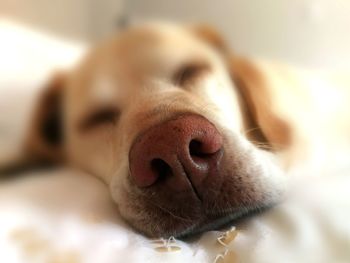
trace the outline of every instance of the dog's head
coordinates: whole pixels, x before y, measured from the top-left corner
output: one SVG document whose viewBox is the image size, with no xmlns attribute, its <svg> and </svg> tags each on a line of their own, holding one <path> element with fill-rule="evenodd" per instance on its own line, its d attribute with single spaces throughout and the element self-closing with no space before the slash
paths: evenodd
<svg viewBox="0 0 350 263">
<path fill-rule="evenodd" d="M 42 98 L 31 134 L 29 147 L 33 155 L 57 160 L 64 158 L 67 162 L 101 178 L 106 182 L 122 216 L 138 230 L 150 236 L 180 236 L 212 228 L 253 211 L 270 206 L 278 201 L 281 195 L 283 176 L 274 163 L 273 155 L 257 146 L 256 141 L 275 139 L 280 140 L 270 131 L 275 128 L 284 126 L 271 115 L 264 120 L 261 116 L 269 115 L 266 103 L 263 110 L 246 86 L 250 85 L 237 74 L 233 76 L 232 66 L 222 40 L 213 31 L 203 28 L 185 28 L 172 25 L 148 25 L 127 30 L 97 46 L 80 64 L 75 70 L 54 80 Z"/>
</svg>

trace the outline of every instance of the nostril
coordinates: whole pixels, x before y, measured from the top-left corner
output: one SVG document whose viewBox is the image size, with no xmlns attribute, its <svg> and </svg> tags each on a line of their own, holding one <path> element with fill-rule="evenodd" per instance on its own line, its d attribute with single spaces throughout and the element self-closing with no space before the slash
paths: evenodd
<svg viewBox="0 0 350 263">
<path fill-rule="evenodd" d="M 209 157 L 213 155 L 218 152 L 221 148 L 221 143 L 222 142 L 218 143 L 213 140 L 204 140 L 203 142 L 195 139 L 194 139 L 190 141 L 189 147 L 189 151 L 191 156 L 194 157 L 204 158 Z"/>
<path fill-rule="evenodd" d="M 158 158 L 156 158 L 151 161 L 151 167 L 152 171 L 156 174 L 157 180 L 157 182 L 163 181 L 172 174 L 172 170 L 170 166 L 163 160 Z"/>
<path fill-rule="evenodd" d="M 190 145 L 189 143 L 189 147 L 190 155 L 192 156 L 201 157 L 205 157 L 207 154 L 203 152 L 202 147 L 202 143 L 200 141 L 196 140 L 191 140 Z"/>
</svg>

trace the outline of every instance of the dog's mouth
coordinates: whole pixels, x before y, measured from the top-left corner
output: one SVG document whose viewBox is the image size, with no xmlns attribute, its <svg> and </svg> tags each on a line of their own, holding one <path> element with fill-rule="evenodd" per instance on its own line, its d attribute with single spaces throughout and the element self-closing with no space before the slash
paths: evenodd
<svg viewBox="0 0 350 263">
<path fill-rule="evenodd" d="M 240 222 L 245 219 L 258 215 L 272 208 L 277 203 L 272 203 L 260 206 L 247 208 L 240 208 L 234 211 L 223 213 L 219 213 L 213 217 L 214 216 L 208 217 L 200 222 L 174 235 L 174 237 L 181 239 L 186 239 L 194 237 L 199 235 L 202 233 L 209 231 L 217 231 L 228 228 L 228 227 Z"/>
<path fill-rule="evenodd" d="M 148 204 L 140 208 L 145 210 L 146 217 L 140 218 L 136 221 L 128 220 L 134 227 L 147 236 L 158 238 L 160 237 L 165 238 L 173 237 L 181 239 L 187 239 L 197 236 L 206 231 L 221 230 L 229 226 L 240 222 L 245 219 L 262 213 L 276 205 L 281 200 L 266 200 L 260 203 L 252 201 L 252 204 L 244 206 L 228 207 L 225 209 L 218 209 L 208 208 L 208 204 L 198 203 L 192 204 L 190 199 L 185 205 L 184 201 L 180 201 L 176 209 L 172 209 L 164 204 L 159 205 L 154 203 L 144 202 L 140 205 Z M 224 200 L 215 200 L 222 204 Z"/>
</svg>

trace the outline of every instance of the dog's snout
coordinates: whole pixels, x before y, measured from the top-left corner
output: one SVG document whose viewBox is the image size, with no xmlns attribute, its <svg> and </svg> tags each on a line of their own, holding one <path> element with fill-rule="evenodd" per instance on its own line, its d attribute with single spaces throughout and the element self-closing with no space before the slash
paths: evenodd
<svg viewBox="0 0 350 263">
<path fill-rule="evenodd" d="M 191 114 L 182 115 L 174 119 L 168 120 L 150 128 L 144 133 L 137 138 L 131 148 L 129 156 L 130 174 L 132 181 L 139 187 L 147 187 L 157 185 L 163 186 L 164 191 L 185 191 L 190 189 L 194 190 L 202 181 L 210 175 L 214 176 L 218 169 L 223 152 L 222 147 L 223 141 L 222 137 L 214 125 L 202 116 Z"/>
</svg>

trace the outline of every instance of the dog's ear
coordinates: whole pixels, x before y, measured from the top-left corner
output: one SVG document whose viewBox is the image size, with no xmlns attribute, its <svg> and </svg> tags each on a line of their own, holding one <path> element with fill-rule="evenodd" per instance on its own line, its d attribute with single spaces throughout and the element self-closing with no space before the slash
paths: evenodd
<svg viewBox="0 0 350 263">
<path fill-rule="evenodd" d="M 62 125 L 62 95 L 66 80 L 66 75 L 62 73 L 57 73 L 44 87 L 39 95 L 34 107 L 32 117 L 29 121 L 29 125 L 25 134 L 23 145 L 15 154 L 8 157 L 4 160 L 0 160 L 0 171 L 1 179 L 32 169 L 40 168 L 54 165 L 63 161 L 64 157 L 63 141 L 64 141 Z"/>
<path fill-rule="evenodd" d="M 229 46 L 226 40 L 223 38 L 221 33 L 212 27 L 208 25 L 202 24 L 198 24 L 200 25 L 194 25 L 190 26 L 190 31 L 196 36 L 200 39 L 207 43 L 212 47 L 218 51 L 221 55 L 226 56 L 233 56 L 233 54 L 232 50 L 230 50 Z"/>
<path fill-rule="evenodd" d="M 62 97 L 66 82 L 66 74 L 62 73 L 56 73 L 46 85 L 39 97 L 34 110 L 27 137 L 25 140 L 24 151 L 28 158 L 38 161 L 51 162 L 49 163 L 62 161 L 64 156 L 63 151 L 63 143 L 64 139 L 62 123 Z"/>
<path fill-rule="evenodd" d="M 274 101 L 273 92 L 267 77 L 259 67 L 251 61 L 244 58 L 236 57 L 231 59 L 228 66 L 234 83 L 237 90 L 240 94 L 246 122 L 246 133 L 247 137 L 259 143 L 268 143 L 273 150 L 281 150 L 287 147 L 291 144 L 291 129 L 289 124 L 284 120 L 276 106 L 276 102 Z"/>
<path fill-rule="evenodd" d="M 272 149 L 282 149 L 290 145 L 291 137 L 291 130 L 288 124 L 273 108 L 273 104 L 271 91 L 268 87 L 268 84 L 264 75 L 256 66 L 247 59 L 241 58 L 234 54 L 227 41 L 222 37 L 220 33 L 211 27 L 206 25 L 191 26 L 192 32 L 198 37 L 209 44 L 219 52 L 227 66 L 233 82 L 237 91 L 240 95 L 241 101 L 242 112 L 244 116 L 245 124 L 245 132 L 247 137 L 253 141 L 264 144 L 268 143 Z"/>
</svg>

